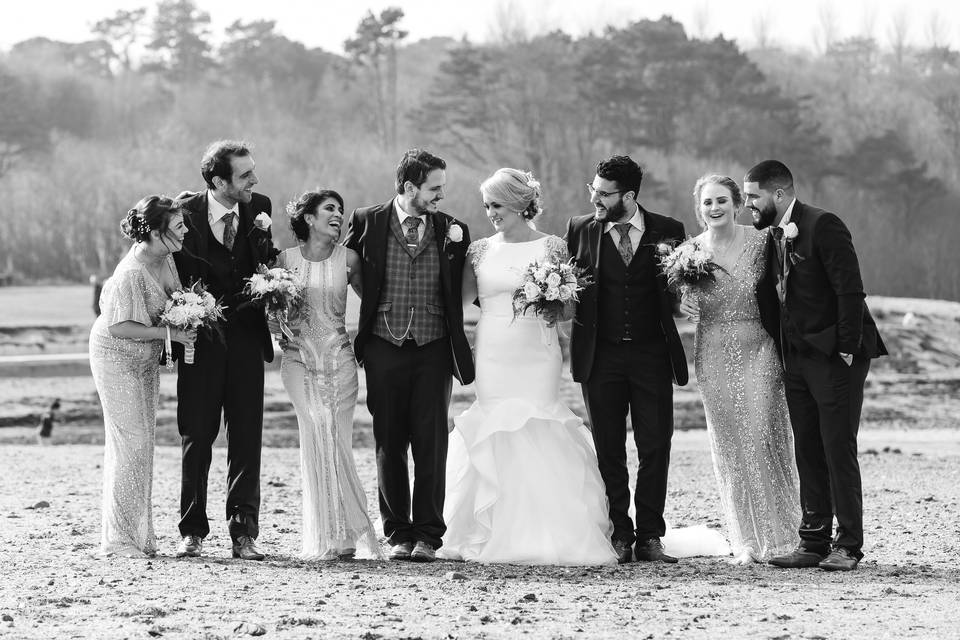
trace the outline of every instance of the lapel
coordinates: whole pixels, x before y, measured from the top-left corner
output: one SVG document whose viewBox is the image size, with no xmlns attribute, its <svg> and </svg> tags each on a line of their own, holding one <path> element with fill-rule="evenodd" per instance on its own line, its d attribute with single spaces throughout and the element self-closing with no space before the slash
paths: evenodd
<svg viewBox="0 0 960 640">
<path fill-rule="evenodd" d="M 784 298 L 785 301 L 788 288 L 789 277 L 792 270 L 792 263 L 789 257 L 789 253 L 796 252 L 796 240 L 792 241 L 784 240 L 784 244 L 782 260 Z M 791 216 L 790 222 L 796 224 L 799 229 L 803 211 L 803 207 L 799 200 L 796 200 Z"/>
<path fill-rule="evenodd" d="M 262 253 L 260 250 L 260 243 L 256 241 L 260 238 L 261 232 L 255 228 L 254 223 L 255 216 L 249 203 L 238 203 L 238 224 L 237 231 L 238 237 L 243 234 L 243 241 L 247 242 L 255 265 L 263 262 Z"/>
<path fill-rule="evenodd" d="M 370 236 L 371 252 L 377 256 L 376 273 L 376 288 L 378 291 L 384 278 L 386 263 L 387 244 L 391 217 L 395 215 L 393 199 L 382 206 L 380 210 L 372 213 L 370 221 Z"/>
<path fill-rule="evenodd" d="M 600 254 L 603 231 L 604 224 L 592 219 L 586 226 L 586 231 L 589 255 L 593 273 L 595 278 L 599 277 L 600 263 Z"/>
<path fill-rule="evenodd" d="M 438 212 L 433 214 L 427 214 L 433 227 L 433 240 L 437 243 L 440 272 L 441 289 L 445 298 L 449 299 L 448 292 L 452 291 L 451 280 L 451 267 L 449 258 L 445 250 L 445 243 L 447 236 L 446 222 L 444 214 Z M 427 240 L 425 231 L 424 241 L 420 245 L 425 245 Z"/>
<path fill-rule="evenodd" d="M 191 216 L 193 225 L 191 231 L 196 233 L 196 255 L 201 259 L 197 261 L 200 280 L 206 281 L 208 273 L 208 247 L 211 230 L 208 218 L 208 192 L 204 192 L 203 196 L 197 199 L 198 208 L 194 210 Z"/>
<path fill-rule="evenodd" d="M 638 205 L 644 221 L 644 232 L 641 238 L 640 246 L 647 245 L 655 245 L 663 238 L 663 233 L 654 218 L 642 207 Z M 641 248 L 638 245 L 637 249 Z"/>
</svg>

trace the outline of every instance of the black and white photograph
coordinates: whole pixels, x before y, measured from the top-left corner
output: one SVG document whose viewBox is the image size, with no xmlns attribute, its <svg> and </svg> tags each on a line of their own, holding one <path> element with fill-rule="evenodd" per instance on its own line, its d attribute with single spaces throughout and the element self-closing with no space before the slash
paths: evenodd
<svg viewBox="0 0 960 640">
<path fill-rule="evenodd" d="M 320 0 L 3 0 L 0 32 L 0 639 L 454 639 L 759 638 L 770 640 L 955 637 L 960 584 L 960 5 L 942 0 L 772 3 L 759 0 L 476 0 Z"/>
</svg>

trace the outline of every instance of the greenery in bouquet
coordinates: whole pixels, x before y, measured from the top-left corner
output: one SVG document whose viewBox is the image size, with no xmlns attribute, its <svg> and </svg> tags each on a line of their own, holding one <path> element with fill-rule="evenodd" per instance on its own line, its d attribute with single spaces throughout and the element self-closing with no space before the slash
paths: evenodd
<svg viewBox="0 0 960 640">
<path fill-rule="evenodd" d="M 515 291 L 512 298 L 514 318 L 525 314 L 528 310 L 533 309 L 535 315 L 548 320 L 551 325 L 563 315 L 564 308 L 569 304 L 579 299 L 579 293 L 592 282 L 585 274 L 585 269 L 576 267 L 572 260 L 565 261 L 558 255 L 553 255 L 543 259 L 534 261 L 526 267 L 523 273 L 521 285 Z"/>
<path fill-rule="evenodd" d="M 260 265 L 257 270 L 247 281 L 244 291 L 250 297 L 252 301 L 263 305 L 267 312 L 276 317 L 285 333 L 287 332 L 284 324 L 295 321 L 300 315 L 304 299 L 302 286 L 293 272 L 285 268 L 279 267 L 270 268 Z"/>
<path fill-rule="evenodd" d="M 201 281 L 196 281 L 191 286 L 172 291 L 159 320 L 160 325 L 185 330 L 200 330 L 217 337 L 222 341 L 224 337 L 220 321 L 224 319 L 224 307 L 204 286 Z M 193 345 L 185 347 L 185 363 L 193 364 Z M 172 346 L 168 336 L 167 343 L 167 354 L 171 353 Z M 172 368 L 172 359 L 167 357 L 167 367 Z"/>
<path fill-rule="evenodd" d="M 705 280 L 715 280 L 715 271 L 723 268 L 714 262 L 712 254 L 701 241 L 695 238 L 691 238 L 674 247 L 666 243 L 657 244 L 657 252 L 660 266 L 667 279 L 668 286 L 676 290 L 695 285 Z"/>
</svg>

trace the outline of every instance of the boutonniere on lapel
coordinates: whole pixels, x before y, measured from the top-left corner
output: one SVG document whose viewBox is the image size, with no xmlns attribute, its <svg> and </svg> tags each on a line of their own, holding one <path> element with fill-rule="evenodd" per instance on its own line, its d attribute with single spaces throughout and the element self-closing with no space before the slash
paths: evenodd
<svg viewBox="0 0 960 640">
<path fill-rule="evenodd" d="M 254 218 L 252 227 L 248 232 L 248 237 L 255 232 L 254 240 L 264 254 L 263 264 L 272 265 L 279 254 L 279 250 L 273 246 L 269 239 L 268 233 L 272 225 L 272 219 L 266 212 L 261 212 Z"/>
<path fill-rule="evenodd" d="M 449 245 L 454 244 L 458 244 L 462 242 L 464 237 L 464 233 L 462 227 L 455 222 L 451 222 L 446 231 L 444 242 L 444 252 L 447 252 Z M 448 258 L 453 258 L 452 254 L 448 254 Z"/>
<path fill-rule="evenodd" d="M 253 225 L 248 233 L 248 235 L 255 231 L 268 232 L 272 224 L 272 220 L 270 216 L 264 212 L 260 212 L 253 220 Z"/>
<path fill-rule="evenodd" d="M 791 222 L 784 227 L 783 234 L 785 250 L 786 255 L 789 260 L 791 265 L 794 266 L 805 260 L 805 257 L 797 253 L 794 248 L 794 240 L 798 237 L 799 233 L 798 227 L 795 223 Z"/>
</svg>

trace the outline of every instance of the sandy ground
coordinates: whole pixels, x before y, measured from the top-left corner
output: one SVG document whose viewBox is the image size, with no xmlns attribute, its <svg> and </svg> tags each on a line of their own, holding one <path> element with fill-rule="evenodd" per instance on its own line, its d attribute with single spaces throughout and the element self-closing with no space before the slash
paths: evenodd
<svg viewBox="0 0 960 640">
<path fill-rule="evenodd" d="M 602 638 L 618 635 L 642 638 L 678 637 L 845 638 L 957 637 L 956 604 L 960 595 L 960 511 L 957 507 L 960 461 L 956 431 L 929 430 L 922 433 L 875 431 L 865 433 L 861 446 L 865 496 L 866 557 L 857 572 L 839 574 L 813 570 L 783 570 L 764 565 L 736 568 L 719 558 L 686 559 L 674 566 L 640 563 L 610 568 L 491 566 L 443 562 L 428 565 L 367 561 L 321 563 L 300 561 L 299 457 L 295 448 L 264 449 L 262 531 L 260 540 L 270 556 L 263 564 L 231 560 L 225 522 L 214 521 L 203 559 L 175 560 L 179 455 L 176 447 L 157 448 L 153 505 L 161 555 L 152 560 L 98 559 L 93 554 L 98 543 L 102 447 L 94 445 L 0 446 L 0 568 L 0 638 L 225 638 L 255 635 L 289 638 L 504 638 L 511 637 Z M 718 499 L 704 432 L 676 434 L 666 517 L 676 526 L 701 523 L 719 527 Z M 224 492 L 224 449 L 216 449 L 211 476 L 211 515 L 216 517 Z M 370 448 L 355 451 L 360 474 L 374 506 L 375 469 Z"/>
</svg>

